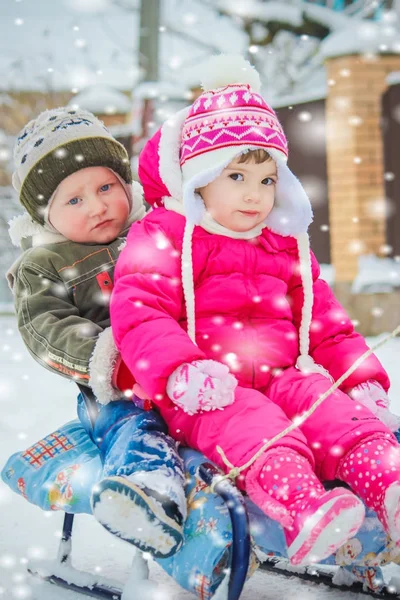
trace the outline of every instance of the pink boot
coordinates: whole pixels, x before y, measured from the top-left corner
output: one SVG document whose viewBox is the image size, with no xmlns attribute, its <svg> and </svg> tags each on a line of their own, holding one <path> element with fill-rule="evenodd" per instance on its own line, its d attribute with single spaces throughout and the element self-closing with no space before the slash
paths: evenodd
<svg viewBox="0 0 400 600">
<path fill-rule="evenodd" d="M 315 563 L 329 556 L 358 531 L 364 519 L 365 512 L 363 503 L 351 492 L 343 488 L 326 491 L 314 473 L 308 460 L 291 449 L 281 447 L 268 451 L 250 470 L 246 477 L 246 489 L 251 499 L 269 516 L 282 524 L 287 544 L 288 557 L 293 565 L 305 565 Z M 281 506 L 281 515 L 276 509 L 276 505 Z"/>
<path fill-rule="evenodd" d="M 400 445 L 394 440 L 393 435 L 389 434 L 381 437 L 371 438 L 362 442 L 342 459 L 337 472 L 337 477 L 344 481 L 363 499 L 367 506 L 376 512 L 379 519 L 394 542 L 400 547 Z"/>
</svg>

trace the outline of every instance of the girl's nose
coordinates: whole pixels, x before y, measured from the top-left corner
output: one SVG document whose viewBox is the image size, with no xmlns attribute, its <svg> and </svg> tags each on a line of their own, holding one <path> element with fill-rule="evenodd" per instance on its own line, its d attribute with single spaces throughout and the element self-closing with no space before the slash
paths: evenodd
<svg viewBox="0 0 400 600">
<path fill-rule="evenodd" d="M 245 197 L 245 202 L 250 203 L 250 202 L 254 203 L 258 203 L 260 200 L 260 193 L 257 185 L 246 190 Z"/>
</svg>

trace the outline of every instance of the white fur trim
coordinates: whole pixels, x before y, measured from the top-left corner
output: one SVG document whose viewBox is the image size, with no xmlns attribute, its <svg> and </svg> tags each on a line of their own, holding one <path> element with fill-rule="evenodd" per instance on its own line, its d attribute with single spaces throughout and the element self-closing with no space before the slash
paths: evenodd
<svg viewBox="0 0 400 600">
<path fill-rule="evenodd" d="M 107 327 L 99 336 L 89 362 L 89 375 L 90 373 L 89 385 L 97 399 L 103 406 L 113 400 L 119 400 L 123 398 L 123 394 L 112 386 L 112 376 L 119 353 L 116 347 L 113 336 L 111 327 Z"/>
<path fill-rule="evenodd" d="M 221 54 L 210 58 L 204 65 L 204 74 L 202 77 L 202 89 L 206 91 L 232 84 L 249 84 L 254 92 L 260 92 L 261 87 L 261 83 L 259 75 L 255 68 L 241 55 L 233 55 Z"/>
<path fill-rule="evenodd" d="M 278 181 L 276 185 L 275 202 L 272 210 L 265 221 L 268 228 L 277 233 L 284 236 L 296 236 L 307 231 L 313 219 L 313 214 L 310 201 L 303 187 L 298 179 L 291 171 L 282 159 L 282 155 L 273 149 L 268 149 L 268 152 L 275 161 L 277 166 Z"/>
<path fill-rule="evenodd" d="M 218 176 L 227 165 L 237 157 L 249 151 L 263 149 L 270 154 L 274 154 L 273 159 L 286 162 L 287 158 L 285 154 L 277 150 L 263 147 L 259 145 L 251 144 L 244 144 L 239 146 L 232 146 L 208 151 L 195 157 L 188 159 L 182 166 L 182 173 L 184 185 L 188 185 L 194 177 L 200 177 L 203 175 L 209 179 L 203 185 L 212 182 L 211 174 L 215 171 L 214 178 Z"/>
<path fill-rule="evenodd" d="M 184 216 L 184 210 L 183 205 L 180 201 L 175 198 L 171 197 L 163 197 L 163 204 L 166 209 L 177 213 L 183 216 Z"/>
<path fill-rule="evenodd" d="M 207 185 L 216 179 L 227 165 L 232 161 L 231 153 L 227 153 L 223 151 L 217 151 L 200 156 L 188 162 L 188 167 L 199 166 L 196 159 L 209 159 L 201 161 L 204 168 L 196 169 L 185 169 L 185 165 L 183 165 L 182 171 L 185 182 L 183 186 L 183 204 L 185 214 L 189 221 L 195 224 L 199 224 L 204 216 L 206 211 L 205 205 L 201 197 L 195 190 Z M 224 159 L 223 154 L 229 154 Z M 221 152 L 221 161 L 218 160 Z M 197 163 L 192 165 L 193 160 Z M 217 164 L 214 163 L 217 159 Z"/>
<path fill-rule="evenodd" d="M 180 199 L 182 195 L 182 178 L 179 159 L 182 127 L 191 107 L 186 107 L 165 122 L 161 129 L 161 134 L 159 144 L 159 174 L 161 179 L 170 193 L 172 197 Z"/>
<path fill-rule="evenodd" d="M 21 247 L 21 240 L 24 238 L 31 237 L 36 234 L 42 233 L 44 228 L 40 224 L 33 221 L 28 213 L 24 212 L 23 214 L 13 217 L 8 223 L 9 228 L 8 231 L 13 245 L 17 247 Z"/>
</svg>

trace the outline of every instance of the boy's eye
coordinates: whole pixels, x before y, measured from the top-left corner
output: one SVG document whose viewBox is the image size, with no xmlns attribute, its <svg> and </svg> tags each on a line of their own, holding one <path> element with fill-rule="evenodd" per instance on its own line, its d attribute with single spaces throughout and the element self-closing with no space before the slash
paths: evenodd
<svg viewBox="0 0 400 600">
<path fill-rule="evenodd" d="M 243 181 L 243 175 L 239 173 L 233 173 L 229 175 L 230 178 L 235 181 Z"/>
<path fill-rule="evenodd" d="M 68 202 L 69 205 L 75 205 L 79 203 L 80 201 L 80 199 L 76 197 L 71 199 Z"/>
<path fill-rule="evenodd" d="M 269 177 L 268 177 L 264 179 L 263 179 L 262 183 L 266 185 L 272 185 L 276 183 L 275 180 Z"/>
<path fill-rule="evenodd" d="M 100 191 L 104 192 L 109 190 L 111 188 L 111 184 L 107 184 L 103 185 L 100 189 Z"/>
</svg>

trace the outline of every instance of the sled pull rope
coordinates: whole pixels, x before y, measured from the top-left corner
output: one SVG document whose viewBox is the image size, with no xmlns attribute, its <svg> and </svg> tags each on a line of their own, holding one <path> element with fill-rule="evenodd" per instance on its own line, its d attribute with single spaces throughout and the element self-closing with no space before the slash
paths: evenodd
<svg viewBox="0 0 400 600">
<path fill-rule="evenodd" d="M 333 383 L 331 387 L 319 397 L 311 407 L 300 416 L 295 417 L 291 425 L 286 428 L 271 439 L 266 442 L 252 458 L 242 466 L 236 467 L 228 460 L 223 450 L 220 446 L 216 446 L 216 450 L 220 455 L 224 464 L 231 470 L 225 475 L 221 476 L 218 480 L 229 478 L 234 481 L 240 474 L 243 471 L 249 468 L 269 447 L 288 433 L 299 427 L 322 403 L 330 395 L 342 384 L 344 380 L 356 370 L 360 364 L 378 349 L 400 333 L 400 324 L 393 331 L 379 342 L 369 349 L 354 362 L 349 368 L 337 381 Z"/>
</svg>

